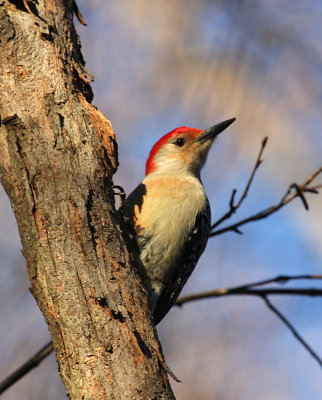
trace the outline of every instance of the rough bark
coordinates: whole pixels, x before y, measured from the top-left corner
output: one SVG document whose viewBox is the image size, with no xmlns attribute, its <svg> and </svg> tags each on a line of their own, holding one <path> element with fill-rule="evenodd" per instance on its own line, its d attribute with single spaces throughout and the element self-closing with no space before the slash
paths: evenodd
<svg viewBox="0 0 322 400">
<path fill-rule="evenodd" d="M 112 177 L 117 167 L 115 138 L 110 122 L 91 104 L 92 94 L 86 75 L 78 38 L 72 23 L 74 4 L 71 0 L 41 0 L 34 2 L 0 0 L 1 78 L 0 112 L 1 118 L 0 153 L 0 171 L 1 181 L 11 201 L 18 225 L 31 283 L 31 290 L 46 320 L 53 341 L 61 376 L 71 399 L 174 399 L 165 371 L 158 340 L 147 309 L 146 297 L 131 262 L 120 219 L 114 207 Z"/>
</svg>

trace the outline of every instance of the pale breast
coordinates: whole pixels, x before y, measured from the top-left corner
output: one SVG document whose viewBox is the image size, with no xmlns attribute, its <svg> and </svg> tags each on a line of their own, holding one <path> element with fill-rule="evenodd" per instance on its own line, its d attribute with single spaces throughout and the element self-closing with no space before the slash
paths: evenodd
<svg viewBox="0 0 322 400">
<path fill-rule="evenodd" d="M 150 179 L 148 175 L 143 181 L 131 194 L 128 198 L 126 206 L 126 211 L 131 219 L 137 234 L 138 243 L 141 253 L 142 262 L 147 264 L 146 267 L 151 275 L 155 275 L 154 270 L 159 267 L 166 268 L 170 268 L 169 263 L 174 261 L 180 256 L 180 252 L 194 226 L 197 214 L 206 202 L 206 198 L 203 187 L 199 180 L 193 176 L 183 179 L 172 177 L 156 178 Z"/>
</svg>

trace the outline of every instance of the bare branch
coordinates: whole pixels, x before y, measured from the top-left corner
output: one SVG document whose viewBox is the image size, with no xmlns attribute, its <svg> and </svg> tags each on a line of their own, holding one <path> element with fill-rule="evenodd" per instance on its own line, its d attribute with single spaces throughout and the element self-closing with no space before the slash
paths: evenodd
<svg viewBox="0 0 322 400">
<path fill-rule="evenodd" d="M 285 284 L 289 281 L 292 280 L 322 280 L 322 275 L 311 275 L 306 274 L 302 275 L 292 275 L 294 276 L 286 275 L 280 275 L 276 277 L 247 284 L 239 287 L 240 288 L 245 287 L 243 288 L 248 288 L 256 286 L 261 286 L 276 282 L 276 283 Z"/>
<path fill-rule="evenodd" d="M 252 183 L 256 172 L 259 167 L 263 161 L 262 156 L 263 152 L 268 141 L 268 137 L 264 137 L 262 141 L 260 150 L 256 160 L 256 162 L 250 176 L 243 193 L 239 201 L 235 207 L 235 209 L 240 207 L 240 206 L 247 195 L 250 187 Z"/>
<path fill-rule="evenodd" d="M 310 288 L 292 288 L 288 289 L 278 288 L 269 288 L 265 289 L 221 289 L 209 291 L 180 297 L 177 301 L 176 305 L 180 306 L 184 303 L 197 300 L 218 297 L 226 296 L 231 295 L 241 295 L 258 296 L 262 297 L 268 295 L 302 295 L 315 297 L 322 296 L 322 289 Z"/>
<path fill-rule="evenodd" d="M 0 383 L 0 395 L 7 389 L 15 383 L 29 372 L 34 368 L 53 351 L 53 346 L 52 342 L 49 342 L 39 351 L 35 354 L 16 370 L 1 382 Z"/>
<path fill-rule="evenodd" d="M 294 295 L 317 296 L 322 296 L 322 289 L 312 288 L 281 288 L 271 287 L 259 289 L 255 287 L 274 283 L 274 282 L 282 284 L 292 280 L 322 280 L 322 275 L 299 275 L 293 276 L 281 275 L 274 278 L 255 282 L 230 288 L 225 288 L 184 296 L 182 296 L 177 300 L 176 305 L 180 306 L 185 303 L 197 300 L 224 296 L 233 295 L 251 295 L 261 297 L 265 302 L 271 311 L 275 313 L 278 317 L 288 328 L 298 340 L 319 364 L 322 368 L 322 361 L 321 359 L 299 334 L 289 321 L 286 318 L 267 298 L 268 295 Z"/>
<path fill-rule="evenodd" d="M 270 302 L 266 296 L 263 296 L 263 299 L 270 310 L 284 323 L 293 334 L 295 337 L 304 347 L 318 363 L 322 369 L 322 361 L 321 359 L 309 345 L 300 335 L 294 327 L 280 311 Z"/>
<path fill-rule="evenodd" d="M 322 188 L 322 185 L 308 186 L 322 171 L 322 167 L 320 167 L 308 178 L 301 184 L 299 185 L 295 183 L 291 184 L 284 195 L 278 203 L 263 210 L 251 216 L 226 227 L 221 229 L 216 230 L 211 232 L 210 237 L 216 236 L 225 232 L 232 231 L 240 233 L 239 227 L 247 223 L 256 221 L 267 217 L 276 212 L 287 204 L 293 200 L 298 197 L 301 199 L 306 210 L 310 209 L 309 208 L 308 203 L 303 193 L 308 193 L 319 194 L 318 189 Z M 230 213 L 226 213 L 213 227 L 218 226 L 223 220 L 229 218 L 232 213 L 227 217 L 224 217 Z"/>
<path fill-rule="evenodd" d="M 229 288 L 222 288 L 189 295 L 184 296 L 180 296 L 176 303 L 176 305 L 180 306 L 185 303 L 197 300 L 234 295 L 242 295 L 259 296 L 261 297 L 269 295 L 294 295 L 317 296 L 322 296 L 322 289 L 314 288 L 290 288 L 270 287 L 262 289 L 254 289 L 254 287 L 261 286 L 276 282 L 283 284 L 291 280 L 322 280 L 322 275 L 307 275 L 287 276 L 282 275 L 277 277 L 265 280 Z"/>
<path fill-rule="evenodd" d="M 264 137 L 262 141 L 260 150 L 257 157 L 255 164 L 243 192 L 238 202 L 234 204 L 236 193 L 237 195 L 237 190 L 233 189 L 230 201 L 229 203 L 230 207 L 229 211 L 225 214 L 217 221 L 213 224 L 211 228 L 212 230 L 223 222 L 231 217 L 241 205 L 247 195 L 254 178 L 257 170 L 263 161 L 262 156 L 266 145 L 268 141 L 268 137 Z M 235 229 L 236 233 L 242 233 Z"/>
</svg>

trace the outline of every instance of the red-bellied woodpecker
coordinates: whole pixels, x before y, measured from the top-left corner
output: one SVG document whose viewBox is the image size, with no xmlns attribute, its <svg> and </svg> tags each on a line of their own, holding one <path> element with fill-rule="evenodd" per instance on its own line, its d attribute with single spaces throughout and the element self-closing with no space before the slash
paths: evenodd
<svg viewBox="0 0 322 400">
<path fill-rule="evenodd" d="M 163 136 L 153 147 L 146 164 L 146 175 L 144 179 L 128 197 L 125 204 L 125 212 L 134 228 L 139 251 L 138 270 L 149 296 L 149 304 L 156 324 L 166 315 L 176 300 L 204 250 L 209 236 L 211 221 L 210 207 L 200 179 L 200 172 L 206 160 L 208 152 L 216 136 L 234 122 L 234 118 L 220 123 L 206 130 L 202 130 L 186 127 L 180 127 Z"/>
</svg>

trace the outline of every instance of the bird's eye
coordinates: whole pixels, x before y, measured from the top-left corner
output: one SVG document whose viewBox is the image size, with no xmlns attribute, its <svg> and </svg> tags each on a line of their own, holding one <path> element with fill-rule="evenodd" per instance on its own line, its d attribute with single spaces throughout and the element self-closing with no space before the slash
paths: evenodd
<svg viewBox="0 0 322 400">
<path fill-rule="evenodd" d="M 175 140 L 174 143 L 176 146 L 180 147 L 184 146 L 185 142 L 185 139 L 183 138 L 179 138 Z"/>
</svg>

